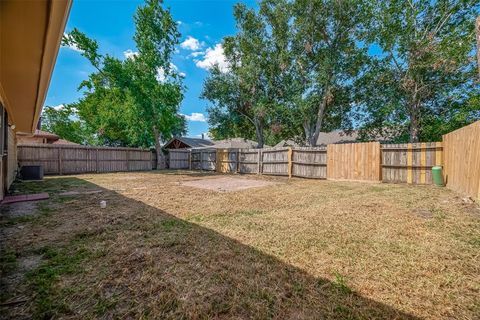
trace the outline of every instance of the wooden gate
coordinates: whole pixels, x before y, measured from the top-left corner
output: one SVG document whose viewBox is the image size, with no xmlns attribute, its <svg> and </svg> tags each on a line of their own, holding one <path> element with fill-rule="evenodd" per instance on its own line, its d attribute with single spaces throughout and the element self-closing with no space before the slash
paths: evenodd
<svg viewBox="0 0 480 320">
<path fill-rule="evenodd" d="M 381 156 L 380 143 L 376 142 L 371 142 L 367 143 L 337 144 L 327 145 L 327 179 L 338 180 L 350 180 L 373 181 L 381 181 Z"/>
</svg>

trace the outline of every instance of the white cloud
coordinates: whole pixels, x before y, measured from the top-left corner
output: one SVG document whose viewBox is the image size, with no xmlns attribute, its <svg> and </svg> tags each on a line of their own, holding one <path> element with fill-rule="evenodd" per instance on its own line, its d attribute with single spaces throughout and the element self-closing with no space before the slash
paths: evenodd
<svg viewBox="0 0 480 320">
<path fill-rule="evenodd" d="M 156 77 L 157 81 L 161 82 L 161 83 L 165 82 L 168 75 L 163 68 L 158 68 Z M 175 64 L 171 63 L 170 64 L 170 69 L 176 72 L 178 72 L 178 68 Z M 179 72 L 178 74 L 180 77 L 184 77 L 187 75 L 183 72 Z"/>
<path fill-rule="evenodd" d="M 188 121 L 201 122 L 205 122 L 207 121 L 204 115 L 205 114 L 199 113 L 195 113 L 195 112 L 190 115 L 183 114 L 183 115 Z"/>
<path fill-rule="evenodd" d="M 73 44 L 69 45 L 62 45 L 62 47 L 67 48 L 74 51 L 78 52 L 83 53 L 83 49 L 82 51 L 76 44 Z M 68 39 L 70 39 L 70 35 L 68 33 L 64 33 L 64 35 L 63 36 Z"/>
<path fill-rule="evenodd" d="M 138 56 L 139 52 L 131 50 L 132 49 L 129 49 L 123 52 L 125 58 L 129 59 L 130 58 L 134 58 Z"/>
<path fill-rule="evenodd" d="M 202 51 L 195 51 L 191 53 L 188 57 L 194 57 L 194 58 L 198 56 L 204 55 L 206 53 Z"/>
<path fill-rule="evenodd" d="M 162 83 L 165 82 L 166 78 L 165 71 L 163 68 L 158 68 L 157 71 L 156 79 L 157 81 Z"/>
<path fill-rule="evenodd" d="M 201 42 L 197 39 L 192 37 L 193 36 L 188 36 L 186 40 L 185 40 L 180 44 L 181 48 L 194 51 L 198 50 L 202 47 L 203 43 L 199 43 Z"/>
<path fill-rule="evenodd" d="M 56 106 L 52 106 L 50 107 L 57 111 L 59 111 L 63 109 L 64 109 L 65 105 L 64 107 L 64 104 L 61 104 Z"/>
<path fill-rule="evenodd" d="M 215 65 L 218 65 L 221 71 L 224 72 L 228 70 L 228 64 L 225 58 L 224 52 L 223 48 L 221 44 L 216 44 L 214 48 L 207 48 L 204 55 L 202 60 L 195 60 L 197 67 L 208 70 Z"/>
<path fill-rule="evenodd" d="M 182 21 L 178 20 L 177 23 L 178 25 L 182 25 L 184 23 Z"/>
</svg>

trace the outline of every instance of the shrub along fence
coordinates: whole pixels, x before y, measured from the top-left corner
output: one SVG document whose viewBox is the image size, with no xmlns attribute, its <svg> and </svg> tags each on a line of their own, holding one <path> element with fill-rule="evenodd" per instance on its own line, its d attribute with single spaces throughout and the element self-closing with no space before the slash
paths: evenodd
<svg viewBox="0 0 480 320">
<path fill-rule="evenodd" d="M 17 145 L 18 162 L 20 166 L 29 165 L 42 165 L 44 169 L 44 174 L 57 175 L 68 174 L 91 173 L 113 172 L 122 171 L 142 171 L 151 170 L 156 168 L 156 157 L 155 153 L 149 150 L 130 148 L 117 148 L 97 147 L 73 145 L 50 145 L 41 144 L 37 145 Z"/>
<path fill-rule="evenodd" d="M 340 180 L 353 180 L 379 182 L 419 184 L 433 184 L 431 170 L 433 166 L 443 166 L 446 186 L 480 200 L 480 120 L 473 124 L 443 136 L 443 142 L 410 143 L 406 144 L 381 144 L 377 142 L 327 145 L 327 147 L 307 148 L 229 149 L 212 149 L 170 150 L 170 168 L 177 169 L 209 170 L 224 173 L 251 173 L 295 177 Z"/>
</svg>

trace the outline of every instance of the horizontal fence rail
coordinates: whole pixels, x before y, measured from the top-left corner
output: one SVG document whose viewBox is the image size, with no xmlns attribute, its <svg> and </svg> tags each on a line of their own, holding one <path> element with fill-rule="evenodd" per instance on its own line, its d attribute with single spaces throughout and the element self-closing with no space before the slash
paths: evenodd
<svg viewBox="0 0 480 320">
<path fill-rule="evenodd" d="M 443 147 L 441 142 L 430 142 L 426 143 L 394 144 L 388 144 L 382 145 L 382 177 L 384 182 L 423 184 L 432 184 L 432 175 L 431 170 L 433 166 L 442 166 L 442 160 Z"/>
<path fill-rule="evenodd" d="M 17 145 L 18 161 L 20 166 L 31 165 L 39 165 L 43 166 L 44 174 L 51 175 L 112 172 L 129 171 L 145 171 L 155 169 L 156 158 L 154 153 L 149 150 L 130 148 L 114 148 L 102 147 L 59 145 L 42 145 Z"/>
</svg>

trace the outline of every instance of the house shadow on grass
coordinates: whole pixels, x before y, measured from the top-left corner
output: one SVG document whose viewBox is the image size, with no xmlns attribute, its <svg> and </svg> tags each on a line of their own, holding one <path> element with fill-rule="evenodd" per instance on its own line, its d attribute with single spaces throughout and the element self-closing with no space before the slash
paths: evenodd
<svg viewBox="0 0 480 320">
<path fill-rule="evenodd" d="M 17 256 L 33 250 L 43 254 L 42 264 L 27 275 L 28 289 L 25 293 L 32 301 L 20 307 L 29 315 L 40 318 L 55 317 L 73 317 L 187 319 L 414 319 L 416 318 L 389 306 L 361 296 L 351 291 L 345 283 L 315 277 L 278 259 L 212 230 L 178 218 L 159 209 L 75 177 L 48 179 L 44 185 L 51 193 L 52 214 L 45 218 L 56 222 L 33 225 L 25 230 L 36 233 L 37 248 L 21 245 L 22 235 L 18 234 L 5 242 L 7 246 L 17 248 Z M 61 188 L 64 192 L 70 186 L 84 190 L 103 190 L 103 192 L 70 197 L 65 202 L 59 194 Z M 98 202 L 107 199 L 107 208 L 101 209 Z M 12 306 L 7 311 L 15 315 L 17 306 Z M 28 190 L 38 190 L 31 183 Z M 62 186 L 56 192 L 54 185 Z"/>
</svg>

